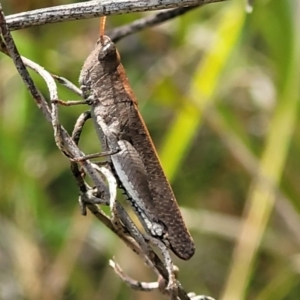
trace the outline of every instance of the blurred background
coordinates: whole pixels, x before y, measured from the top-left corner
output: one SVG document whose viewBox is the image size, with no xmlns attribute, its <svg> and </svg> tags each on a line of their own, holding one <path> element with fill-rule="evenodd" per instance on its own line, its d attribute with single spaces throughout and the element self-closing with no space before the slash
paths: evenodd
<svg viewBox="0 0 300 300">
<path fill-rule="evenodd" d="M 246 14 L 244 1 L 234 0 L 204 6 L 164 24 L 130 36 L 117 44 L 133 89 L 139 101 L 140 109 L 150 131 L 185 218 L 196 244 L 196 253 L 190 261 L 182 261 L 174 257 L 174 262 L 180 269 L 179 279 L 187 291 L 209 295 L 221 300 L 289 300 L 300 299 L 300 163 L 299 72 L 300 6 L 297 0 L 263 0 L 254 2 L 253 14 Z M 51 127 L 45 120 L 28 93 L 11 60 L 0 54 L 0 299 L 8 300 L 97 299 L 164 299 L 158 292 L 144 293 L 131 290 L 115 275 L 107 262 L 113 257 L 129 275 L 138 280 L 155 281 L 155 275 L 120 241 L 90 214 L 81 217 L 77 201 L 78 191 L 69 169 L 68 161 L 56 148 Z M 40 64 L 51 72 L 65 77 L 77 84 L 81 67 L 98 37 L 99 19 L 93 19 L 49 25 L 13 32 L 13 36 L 21 54 Z M 71 3 L 63 0 L 10 0 L 1 2 L 6 15 L 49 6 Z M 77 116 L 87 107 L 60 107 L 61 122 L 71 131 Z M 92 126 L 89 122 L 84 131 L 81 146 L 85 153 L 99 152 Z M 146 12 L 108 17 L 107 31 L 147 15 Z M 79 99 L 64 88 L 59 88 L 60 99 Z M 45 96 L 49 94 L 42 80 L 32 72 L 34 80 Z"/>
</svg>

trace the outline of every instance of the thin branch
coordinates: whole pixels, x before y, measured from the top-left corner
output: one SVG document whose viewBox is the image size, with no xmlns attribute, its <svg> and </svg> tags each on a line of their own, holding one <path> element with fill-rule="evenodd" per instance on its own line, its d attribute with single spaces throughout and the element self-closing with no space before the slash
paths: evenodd
<svg viewBox="0 0 300 300">
<path fill-rule="evenodd" d="M 12 37 L 8 28 L 5 21 L 5 17 L 3 13 L 2 7 L 0 2 L 0 27 L 3 38 L 3 40 L 1 36 L 1 51 L 7 55 L 11 57 L 25 85 L 29 91 L 36 103 L 39 108 L 43 113 L 48 121 L 51 122 L 51 115 L 50 110 L 44 97 L 35 85 L 27 70 L 17 49 L 13 41 Z"/>
<path fill-rule="evenodd" d="M 62 85 L 76 94 L 80 96 L 82 96 L 82 92 L 77 86 L 67 79 L 63 77 L 53 74 L 51 74 L 54 79 L 56 80 Z"/>
<path fill-rule="evenodd" d="M 189 293 L 188 296 L 189 296 L 191 300 L 215 300 L 215 299 L 209 296 L 203 295 L 197 295 L 193 293 Z"/>
<path fill-rule="evenodd" d="M 225 1 L 227 0 L 138 0 L 140 1 L 132 0 L 95 0 L 91 1 L 78 3 L 51 7 L 20 13 L 7 16 L 7 22 L 8 26 L 11 31 L 47 24 L 76 20 L 93 18 L 110 15 L 118 15 L 127 13 L 149 11 L 172 8 L 200 5 Z"/>
<path fill-rule="evenodd" d="M 128 24 L 123 26 L 118 27 L 108 33 L 108 35 L 112 40 L 115 43 L 121 39 L 127 36 L 135 33 L 145 28 L 155 26 L 179 16 L 206 4 L 207 3 L 203 3 L 193 6 L 185 7 L 181 7 L 170 10 L 160 12 L 154 15 L 149 16 L 139 19 Z"/>
<path fill-rule="evenodd" d="M 127 275 L 115 261 L 111 260 L 110 259 L 109 264 L 110 266 L 119 277 L 124 282 L 131 288 L 135 290 L 144 291 L 151 291 L 155 290 L 159 288 L 159 283 L 157 282 L 144 282 L 138 281 L 134 279 Z"/>
</svg>

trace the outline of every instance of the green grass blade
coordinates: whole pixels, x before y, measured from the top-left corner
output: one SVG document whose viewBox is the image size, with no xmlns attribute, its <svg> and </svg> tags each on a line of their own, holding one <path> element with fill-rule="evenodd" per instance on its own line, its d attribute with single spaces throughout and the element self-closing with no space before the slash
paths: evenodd
<svg viewBox="0 0 300 300">
<path fill-rule="evenodd" d="M 201 124 L 203 117 L 203 111 L 213 100 L 214 93 L 217 88 L 221 74 L 225 67 L 229 57 L 233 50 L 240 35 L 245 19 L 245 12 L 242 5 L 234 0 L 226 9 L 220 22 L 219 26 L 216 31 L 216 39 L 211 49 L 199 63 L 197 67 L 187 96 L 182 101 L 184 104 L 173 123 L 169 132 L 167 133 L 164 144 L 160 152 L 161 161 L 169 179 L 172 180 L 178 168 L 190 146 L 193 138 L 198 129 Z"/>
<path fill-rule="evenodd" d="M 273 192 L 262 181 L 254 180 L 253 184 L 248 196 L 245 213 L 245 220 L 242 226 L 240 236 L 235 249 L 231 269 L 222 299 L 223 300 L 240 300 L 245 299 L 246 290 L 249 283 L 254 261 L 271 212 L 274 206 L 275 196 Z M 298 101 L 299 101 L 299 90 L 297 87 L 300 79 L 299 72 L 299 52 L 294 49 L 288 56 L 290 58 L 288 71 L 285 78 L 285 84 L 281 92 L 279 90 L 278 104 L 270 124 L 270 128 L 266 140 L 266 144 L 260 162 L 259 169 L 259 173 L 268 178 L 272 181 L 274 185 L 278 184 L 282 174 L 294 128 L 296 122 Z"/>
</svg>

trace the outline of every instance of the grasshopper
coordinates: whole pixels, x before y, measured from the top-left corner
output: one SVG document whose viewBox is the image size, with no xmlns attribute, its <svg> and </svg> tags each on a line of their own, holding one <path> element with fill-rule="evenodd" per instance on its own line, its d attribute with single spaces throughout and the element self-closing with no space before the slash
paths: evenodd
<svg viewBox="0 0 300 300">
<path fill-rule="evenodd" d="M 185 225 L 173 192 L 161 166 L 157 153 L 144 121 L 139 111 L 137 100 L 132 90 L 120 60 L 120 56 L 115 45 L 108 36 L 102 34 L 95 47 L 86 60 L 82 68 L 79 79 L 80 86 L 85 101 L 90 107 L 91 114 L 103 151 L 101 156 L 108 155 L 112 164 L 114 172 L 145 229 L 150 235 L 163 241 L 179 258 L 187 260 L 193 256 L 195 249 L 193 240 Z"/>
</svg>

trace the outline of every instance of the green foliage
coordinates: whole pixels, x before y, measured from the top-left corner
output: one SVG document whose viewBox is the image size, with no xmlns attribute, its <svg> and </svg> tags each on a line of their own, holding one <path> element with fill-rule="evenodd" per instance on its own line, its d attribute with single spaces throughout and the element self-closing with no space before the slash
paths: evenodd
<svg viewBox="0 0 300 300">
<path fill-rule="evenodd" d="M 245 299 L 268 300 L 299 299 L 300 287 L 298 278 L 300 237 L 299 232 L 300 221 L 299 156 L 300 145 L 298 105 L 299 99 L 300 65 L 298 7 L 296 0 L 272 0 L 256 1 L 252 15 L 246 15 L 243 1 L 234 0 L 199 8 L 177 19 L 127 38 L 118 45 L 122 60 L 139 102 L 140 108 L 159 152 L 165 170 L 172 183 L 177 198 L 196 243 L 196 255 L 188 262 L 174 260 L 180 269 L 180 279 L 187 290 L 225 300 L 240 300 Z M 90 215 L 84 217 L 80 215 L 77 200 L 78 192 L 70 172 L 67 159 L 61 155 L 55 145 L 52 130 L 28 94 L 10 59 L 0 54 L 0 299 L 163 299 L 157 292 L 149 294 L 132 291 L 119 280 L 107 264 L 114 255 L 124 270 L 134 278 L 149 281 L 157 280 L 131 251 Z M 14 37 L 21 54 L 40 64 L 53 73 L 63 76 L 76 83 L 83 62 L 98 36 L 98 19 L 49 25 L 15 32 Z M 8 14 L 41 7 L 40 1 L 3 1 L 4 11 Z M 80 145 L 86 154 L 100 151 L 92 125 L 88 123 Z M 60 107 L 61 122 L 70 130 L 83 107 Z M 108 27 L 113 28 L 144 16 L 143 14 L 108 17 Z M 79 99 L 64 88 L 59 88 L 60 99 Z M 43 93 L 47 95 L 45 84 L 37 75 L 31 74 Z M 63 1 L 43 1 L 43 7 L 67 3 Z"/>
</svg>

